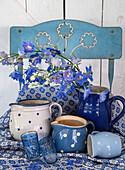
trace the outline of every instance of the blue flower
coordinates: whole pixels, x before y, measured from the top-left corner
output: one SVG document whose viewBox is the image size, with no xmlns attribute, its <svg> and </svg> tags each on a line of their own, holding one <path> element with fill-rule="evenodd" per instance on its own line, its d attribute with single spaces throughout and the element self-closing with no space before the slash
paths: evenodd
<svg viewBox="0 0 125 170">
<path fill-rule="evenodd" d="M 6 52 L 2 51 L 1 53 L 0 51 L 0 57 L 2 60 L 2 65 L 9 65 L 12 61 L 13 63 L 13 57 L 9 58 L 8 59 L 8 54 Z"/>
<path fill-rule="evenodd" d="M 25 50 L 22 50 L 18 49 L 18 52 L 19 56 L 24 57 L 26 57 L 26 55 L 24 51 Z"/>
<path fill-rule="evenodd" d="M 84 87 L 85 91 L 84 92 L 83 99 L 85 100 L 89 95 L 90 93 L 91 95 L 91 86 L 88 88 Z"/>
<path fill-rule="evenodd" d="M 79 64 L 81 61 L 81 59 L 74 57 L 71 59 L 71 62 L 74 64 Z"/>
<path fill-rule="evenodd" d="M 28 85 L 30 84 L 27 83 L 25 84 L 23 84 L 22 89 L 22 91 L 28 90 Z"/>
<path fill-rule="evenodd" d="M 34 45 L 30 42 L 23 42 L 24 53 L 25 52 L 26 53 L 30 52 L 31 53 L 35 50 Z"/>
<path fill-rule="evenodd" d="M 52 65 L 49 65 L 49 68 L 48 66 L 47 70 L 49 73 L 52 69 L 53 68 Z"/>
<path fill-rule="evenodd" d="M 92 74 L 93 75 L 91 68 L 92 70 L 92 67 L 90 66 L 88 67 L 90 68 L 86 67 L 86 77 L 90 79 L 92 82 L 93 80 Z"/>
<path fill-rule="evenodd" d="M 37 67 L 32 67 L 28 68 L 25 72 L 25 73 L 27 76 L 26 75 L 26 80 L 30 80 L 30 77 L 34 74 L 32 73 L 36 73 L 37 69 Z"/>
<path fill-rule="evenodd" d="M 47 48 L 45 49 L 42 48 L 42 50 L 41 55 L 50 56 L 51 54 L 51 53 Z"/>
<path fill-rule="evenodd" d="M 58 50 L 53 48 L 45 48 L 50 51 L 52 56 L 55 57 L 57 53 L 59 55 L 62 53 Z"/>
<path fill-rule="evenodd" d="M 40 83 L 42 86 L 45 81 L 42 76 L 38 76 L 40 77 L 36 77 L 35 80 L 36 81 Z"/>
<path fill-rule="evenodd" d="M 79 85 L 83 86 L 83 84 L 87 79 L 84 73 L 83 75 L 82 72 L 77 72 L 79 73 L 76 73 L 75 79 L 78 84 L 79 82 Z"/>
<path fill-rule="evenodd" d="M 31 54 L 29 61 L 30 62 L 31 62 L 33 66 L 36 66 L 37 64 L 41 64 L 42 56 L 41 56 L 37 53 L 32 55 Z"/>
<path fill-rule="evenodd" d="M 52 58 L 51 60 L 51 64 L 54 66 L 52 67 L 56 66 L 60 66 L 61 62 L 61 60 L 57 58 Z"/>
<path fill-rule="evenodd" d="M 101 103 L 105 101 L 107 97 L 107 95 L 109 92 L 109 90 L 105 90 L 107 91 L 103 91 L 101 94 L 100 92 L 99 101 Z"/>
<path fill-rule="evenodd" d="M 21 73 L 17 71 L 13 71 L 9 76 L 10 77 L 14 80 L 21 82 L 19 83 L 24 83 L 24 79 L 22 77 Z"/>
<path fill-rule="evenodd" d="M 67 81 L 64 81 L 64 78 L 61 82 L 61 86 L 60 89 L 61 91 L 65 91 L 68 85 Z"/>
<path fill-rule="evenodd" d="M 23 65 L 23 61 L 18 61 L 13 63 L 15 67 L 17 64 L 18 66 L 21 65 Z"/>
<path fill-rule="evenodd" d="M 67 81 L 69 81 L 69 83 L 72 79 L 73 81 L 73 72 L 70 70 L 66 70 L 63 75 L 64 76 L 64 80 Z"/>
<path fill-rule="evenodd" d="M 60 84 L 62 77 L 60 74 L 56 74 L 54 77 L 54 81 L 56 84 Z"/>
<path fill-rule="evenodd" d="M 47 63 L 51 63 L 52 58 L 53 60 L 53 55 L 52 57 L 51 55 L 47 57 L 45 62 Z"/>
<path fill-rule="evenodd" d="M 61 59 L 62 64 L 61 65 L 62 68 L 65 68 L 67 65 L 66 61 L 63 59 Z"/>
</svg>

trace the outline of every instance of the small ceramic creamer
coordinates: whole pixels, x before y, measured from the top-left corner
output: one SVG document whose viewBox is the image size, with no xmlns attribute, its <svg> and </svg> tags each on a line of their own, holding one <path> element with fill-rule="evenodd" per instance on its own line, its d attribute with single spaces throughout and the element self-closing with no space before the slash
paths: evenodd
<svg viewBox="0 0 125 170">
<path fill-rule="evenodd" d="M 12 103 L 10 104 L 11 108 L 10 122 L 9 124 L 11 135 L 17 140 L 21 140 L 21 138 L 20 136 L 24 133 L 28 131 L 36 131 L 38 134 L 38 139 L 42 138 L 40 137 L 48 136 L 50 132 L 51 128 L 51 124 L 50 124 L 52 120 L 51 113 L 52 115 L 51 109 L 53 105 L 54 105 L 58 106 L 59 110 L 58 116 L 60 116 L 62 113 L 62 107 L 57 103 L 51 103 L 50 105 L 50 102 L 46 100 L 35 99 L 32 99 L 28 100 L 24 100 L 20 101 L 17 103 Z"/>
<path fill-rule="evenodd" d="M 94 124 L 90 121 L 86 121 L 86 120 L 82 118 L 77 116 L 66 115 L 64 116 L 60 116 L 53 122 L 51 124 L 53 128 L 52 136 L 55 141 L 55 144 L 57 152 L 77 152 L 75 153 L 82 152 L 86 152 L 87 141 L 87 137 L 89 133 L 91 133 L 94 129 Z"/>
</svg>

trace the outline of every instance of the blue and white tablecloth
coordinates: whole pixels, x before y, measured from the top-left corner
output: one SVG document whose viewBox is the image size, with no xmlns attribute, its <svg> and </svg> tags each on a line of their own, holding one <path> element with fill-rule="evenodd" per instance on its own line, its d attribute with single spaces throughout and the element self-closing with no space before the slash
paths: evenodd
<svg viewBox="0 0 125 170">
<path fill-rule="evenodd" d="M 125 131 L 125 121 L 124 117 L 119 121 L 115 127 L 114 125 L 114 133 L 118 134 L 121 138 L 123 147 L 123 150 L 120 156 L 116 158 L 110 159 L 105 159 L 93 158 L 84 153 L 58 153 L 58 159 L 56 163 L 52 164 L 47 164 L 44 160 L 42 156 L 39 161 L 29 161 L 25 158 L 25 154 L 23 150 L 21 149 L 22 145 L 22 142 L 18 141 L 14 141 L 14 140 L 11 135 L 9 129 L 9 118 L 11 111 L 12 110 L 8 110 L 0 119 L 0 169 L 7 170 L 11 169 L 12 170 L 38 170 L 42 169 L 61 170 L 69 170 L 76 169 L 81 170 L 88 169 L 99 169 L 103 170 L 118 169 L 125 169 L 125 149 L 124 151 L 125 143 L 125 135 L 124 137 Z M 76 109 L 77 100 L 77 96 L 75 93 L 71 94 L 69 90 L 68 95 L 68 97 L 63 97 L 63 99 L 57 99 L 55 95 L 55 87 L 51 88 L 36 88 L 30 89 L 26 92 L 19 92 L 19 97 L 18 95 L 17 101 L 22 99 L 31 98 L 44 98 L 57 102 L 61 104 L 63 108 L 63 111 L 68 113 L 69 114 L 73 114 L 75 107 Z M 118 112 L 120 112 L 120 107 L 118 103 L 114 103 L 113 106 L 113 116 L 115 117 Z"/>
</svg>

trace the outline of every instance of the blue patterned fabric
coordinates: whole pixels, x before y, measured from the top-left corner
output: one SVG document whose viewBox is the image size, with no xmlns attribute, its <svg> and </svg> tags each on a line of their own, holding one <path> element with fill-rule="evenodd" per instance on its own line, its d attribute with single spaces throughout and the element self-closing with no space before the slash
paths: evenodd
<svg viewBox="0 0 125 170">
<path fill-rule="evenodd" d="M 88 154 L 78 153 L 59 153 L 57 154 L 58 158 L 57 160 L 58 161 L 53 164 L 47 164 L 43 158 L 42 156 L 39 161 L 29 161 L 25 158 L 25 154 L 23 150 L 21 149 L 22 147 L 22 142 L 18 141 L 15 141 L 12 137 L 9 130 L 9 122 L 10 110 L 8 110 L 0 119 L 0 169 L 6 170 L 10 169 L 17 170 L 33 170 L 38 169 L 36 170 L 44 169 L 51 170 L 49 169 L 60 170 L 65 170 L 65 169 L 69 170 L 76 169 L 80 170 L 93 169 L 102 169 L 106 170 L 115 169 L 125 169 L 125 137 L 124 137 L 117 132 L 117 134 L 115 129 L 113 133 L 115 133 L 121 137 L 122 142 L 123 150 L 120 156 L 112 159 L 105 159 L 93 158 L 87 155 Z M 68 114 L 72 114 L 76 107 L 77 101 L 77 95 L 75 92 L 72 94 L 68 91 L 69 94 L 67 98 L 59 99 L 56 98 L 55 93 L 57 89 L 53 88 L 39 88 L 29 89 L 29 91 L 25 92 L 19 92 L 19 95 L 17 100 L 21 100 L 27 98 L 45 98 L 51 101 L 55 101 L 62 104 L 63 110 L 64 112 L 68 111 Z M 113 108 L 113 113 L 115 117 L 117 113 L 119 113 L 120 109 L 121 109 L 118 103 L 114 103 Z M 125 128 L 121 124 L 123 131 L 124 133 Z M 115 127 L 117 127 L 116 129 L 119 130 L 119 126 L 120 124 Z M 120 123 L 124 123 L 124 121 L 119 120 L 122 122 Z"/>
</svg>

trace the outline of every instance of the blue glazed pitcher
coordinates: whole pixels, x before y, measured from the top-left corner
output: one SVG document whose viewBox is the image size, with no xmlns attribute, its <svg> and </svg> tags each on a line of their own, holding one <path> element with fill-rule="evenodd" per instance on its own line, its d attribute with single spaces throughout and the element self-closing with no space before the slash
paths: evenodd
<svg viewBox="0 0 125 170">
<path fill-rule="evenodd" d="M 63 115 L 65 116 L 60 116 L 53 122 L 51 124 L 53 128 L 52 136 L 55 142 L 55 144 L 57 152 L 62 152 L 60 153 L 67 152 L 74 152 L 78 153 L 79 152 L 83 152 L 83 153 L 87 151 L 87 138 L 88 134 L 92 132 L 94 129 L 94 125 L 91 121 L 87 121 L 81 117 L 68 115 Z"/>
<path fill-rule="evenodd" d="M 125 100 L 123 97 L 119 96 L 115 96 L 109 99 L 109 91 L 106 95 L 106 97 L 105 101 L 101 102 L 99 101 L 100 95 L 103 92 L 108 90 L 107 88 L 98 86 L 93 86 L 92 88 L 92 92 L 85 100 L 83 99 L 84 93 L 80 91 L 76 91 L 78 92 L 79 103 L 78 101 L 76 115 L 84 118 L 88 120 L 90 120 L 94 123 L 95 127 L 96 130 L 101 131 L 110 131 L 113 125 L 124 115 L 125 111 Z M 114 100 L 118 100 L 122 102 L 123 106 L 123 108 L 120 114 L 113 120 L 111 120 L 112 114 L 111 106 L 113 101 L 116 101 Z"/>
</svg>

